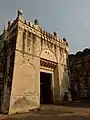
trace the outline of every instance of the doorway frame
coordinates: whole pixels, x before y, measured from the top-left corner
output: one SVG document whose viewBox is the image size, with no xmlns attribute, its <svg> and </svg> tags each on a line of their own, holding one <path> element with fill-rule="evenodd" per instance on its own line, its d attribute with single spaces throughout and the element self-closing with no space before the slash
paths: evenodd
<svg viewBox="0 0 90 120">
<path fill-rule="evenodd" d="M 51 88 L 52 92 L 51 90 L 52 98 L 52 104 L 54 100 L 54 73 L 53 69 L 50 69 L 40 68 L 40 74 L 42 72 L 51 74 L 52 76 L 51 84 L 52 90 Z M 41 78 L 40 77 L 40 79 L 41 79 Z M 41 93 L 40 92 L 40 94 L 41 94 Z"/>
</svg>

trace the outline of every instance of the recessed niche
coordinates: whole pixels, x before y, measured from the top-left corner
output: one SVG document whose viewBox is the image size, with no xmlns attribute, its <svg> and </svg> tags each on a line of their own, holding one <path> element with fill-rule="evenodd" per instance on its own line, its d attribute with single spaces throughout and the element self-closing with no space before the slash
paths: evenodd
<svg viewBox="0 0 90 120">
<path fill-rule="evenodd" d="M 28 50 L 30 51 L 30 47 Z"/>
</svg>

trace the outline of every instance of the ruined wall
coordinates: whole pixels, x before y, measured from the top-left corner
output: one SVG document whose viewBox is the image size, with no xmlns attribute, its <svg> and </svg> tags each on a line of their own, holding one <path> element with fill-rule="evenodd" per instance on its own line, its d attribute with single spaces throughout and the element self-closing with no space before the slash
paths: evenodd
<svg viewBox="0 0 90 120">
<path fill-rule="evenodd" d="M 88 48 L 84 49 L 81 53 L 81 51 L 78 52 L 74 55 L 69 55 L 69 76 L 71 91 L 77 93 L 73 95 L 75 100 L 84 100 L 82 99 L 89 100 L 90 98 L 90 49 L 86 49 Z"/>
<path fill-rule="evenodd" d="M 3 99 L 1 106 L 1 112 L 4 113 L 8 113 L 10 100 L 11 91 L 12 81 L 13 74 L 14 62 L 15 50 L 16 44 L 17 32 L 17 28 L 16 21 L 15 21 L 13 26 L 13 30 L 12 27 L 11 28 L 8 23 L 8 27 L 6 31 L 5 29 L 4 36 L 4 44 L 2 53 L 3 53 L 4 70 L 4 81 L 3 79 L 4 84 Z"/>
</svg>

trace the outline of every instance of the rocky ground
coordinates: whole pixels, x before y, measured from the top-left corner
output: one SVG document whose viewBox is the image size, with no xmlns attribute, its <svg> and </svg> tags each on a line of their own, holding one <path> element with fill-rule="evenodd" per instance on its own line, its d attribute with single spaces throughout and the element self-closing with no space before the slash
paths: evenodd
<svg viewBox="0 0 90 120">
<path fill-rule="evenodd" d="M 69 105 L 43 105 L 39 111 L 32 112 L 20 114 L 8 115 L 0 115 L 0 120 L 47 120 L 45 119 L 49 120 L 51 119 L 52 120 L 90 120 L 90 105 L 85 104 L 75 105 L 76 104 L 71 105 L 67 104 Z"/>
</svg>

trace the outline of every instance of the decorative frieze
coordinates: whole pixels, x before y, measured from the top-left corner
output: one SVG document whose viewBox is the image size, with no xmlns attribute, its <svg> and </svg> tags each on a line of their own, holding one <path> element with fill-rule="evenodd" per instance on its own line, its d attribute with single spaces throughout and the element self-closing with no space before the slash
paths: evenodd
<svg viewBox="0 0 90 120">
<path fill-rule="evenodd" d="M 40 65 L 44 67 L 51 68 L 55 69 L 53 68 L 55 68 L 57 64 L 50 61 L 45 60 L 41 59 L 40 60 Z"/>
</svg>

